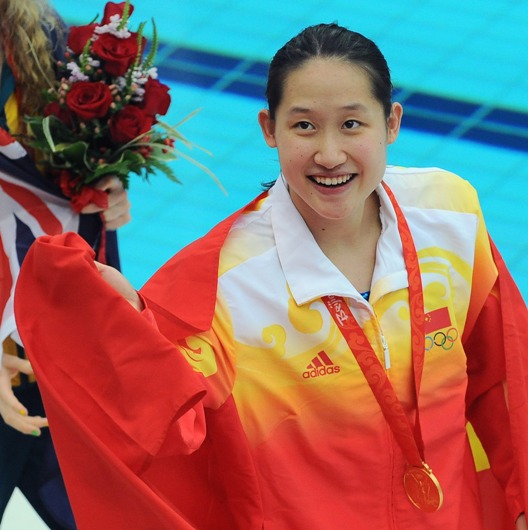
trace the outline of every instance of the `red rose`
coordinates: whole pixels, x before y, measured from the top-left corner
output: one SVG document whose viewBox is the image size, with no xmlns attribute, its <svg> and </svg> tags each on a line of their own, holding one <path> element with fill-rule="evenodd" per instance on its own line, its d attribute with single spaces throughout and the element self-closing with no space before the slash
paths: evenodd
<svg viewBox="0 0 528 530">
<path fill-rule="evenodd" d="M 71 117 L 69 110 L 65 108 L 55 101 L 53 101 L 47 105 L 43 110 L 44 116 L 55 116 L 65 124 L 70 126 L 72 122 Z"/>
<path fill-rule="evenodd" d="M 138 52 L 138 44 L 137 33 L 131 33 L 131 36 L 127 38 L 119 38 L 110 33 L 106 33 L 99 36 L 93 43 L 92 50 L 103 62 L 103 67 L 106 72 L 113 76 L 123 76 L 136 59 Z M 146 44 L 146 39 L 142 36 L 141 54 Z"/>
<path fill-rule="evenodd" d="M 79 177 L 75 178 L 69 170 L 63 169 L 58 174 L 57 179 L 61 189 L 62 193 L 67 197 L 71 198 L 77 190 L 77 186 L 79 183 Z"/>
<path fill-rule="evenodd" d="M 145 86 L 145 93 L 140 106 L 146 114 L 153 116 L 157 115 L 165 115 L 167 112 L 170 105 L 171 99 L 168 86 L 159 82 L 160 80 L 149 78 Z"/>
<path fill-rule="evenodd" d="M 68 108 L 82 120 L 87 121 L 96 118 L 101 118 L 106 115 L 112 102 L 112 95 L 110 89 L 106 84 L 99 82 L 78 81 L 72 85 L 66 96 L 66 103 Z"/>
<path fill-rule="evenodd" d="M 86 44 L 91 38 L 97 25 L 98 24 L 88 24 L 90 25 L 79 26 L 75 26 L 71 27 L 69 33 L 68 37 L 67 46 L 77 55 L 81 54 Z"/>
<path fill-rule="evenodd" d="M 116 2 L 108 2 L 105 6 L 104 10 L 104 14 L 102 22 L 102 26 L 110 23 L 110 17 L 116 14 L 122 17 L 122 16 L 126 2 L 114 3 Z M 133 12 L 134 8 L 130 3 L 129 8 L 129 17 Z"/>
<path fill-rule="evenodd" d="M 113 141 L 118 144 L 124 144 L 134 139 L 138 136 L 149 131 L 152 127 L 153 123 L 153 118 L 149 116 L 141 109 L 133 105 L 128 105 L 111 117 L 109 124 L 110 132 Z"/>
</svg>

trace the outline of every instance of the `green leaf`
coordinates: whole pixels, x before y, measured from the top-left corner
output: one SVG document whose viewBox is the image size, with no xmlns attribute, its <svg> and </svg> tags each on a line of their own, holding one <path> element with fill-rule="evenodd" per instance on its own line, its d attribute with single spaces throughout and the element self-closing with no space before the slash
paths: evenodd
<svg viewBox="0 0 528 530">
<path fill-rule="evenodd" d="M 144 63 L 144 68 L 147 70 L 153 66 L 155 57 L 157 53 L 158 47 L 158 37 L 156 24 L 154 19 L 152 17 L 153 36 L 150 51 Z"/>
<path fill-rule="evenodd" d="M 55 152 L 56 148 L 55 145 L 51 131 L 51 116 L 46 116 L 42 121 L 42 127 L 43 133 L 49 145 L 52 152 Z"/>
<path fill-rule="evenodd" d="M 130 14 L 130 0 L 126 0 L 125 4 L 123 9 L 122 16 L 120 23 L 117 29 L 120 30 L 124 29 L 128 21 Z"/>
<path fill-rule="evenodd" d="M 125 150 L 120 159 L 125 162 L 132 166 L 141 166 L 145 164 L 145 158 L 140 154 L 134 151 L 130 150 Z"/>
<path fill-rule="evenodd" d="M 55 145 L 54 153 L 59 155 L 73 167 L 80 165 L 84 165 L 89 168 L 87 161 L 87 153 L 89 146 L 88 142 L 78 141 L 74 143 L 63 143 Z"/>
<path fill-rule="evenodd" d="M 212 153 L 203 147 L 188 140 L 178 129 L 181 125 L 190 119 L 199 112 L 201 111 L 201 109 L 197 109 L 192 112 L 175 125 L 171 126 L 164 122 L 158 120 L 157 124 L 163 129 L 171 136 L 180 141 L 189 149 L 196 148 L 212 157 Z"/>
<path fill-rule="evenodd" d="M 113 162 L 98 166 L 95 169 L 91 174 L 86 177 L 85 181 L 88 183 L 93 182 L 106 175 L 115 175 L 124 183 L 125 187 L 128 185 L 128 176 L 132 171 L 140 176 L 145 168 L 145 158 L 138 153 L 135 153 L 131 151 L 124 151 L 119 159 Z"/>
<path fill-rule="evenodd" d="M 155 168 L 162 172 L 162 173 L 172 181 L 181 185 L 181 181 L 179 180 L 169 164 L 166 163 L 157 159 L 153 160 L 153 159 L 149 157 L 150 166 Z M 149 171 L 149 173 L 154 173 L 153 171 Z"/>
<path fill-rule="evenodd" d="M 118 176 L 126 176 L 130 172 L 130 168 L 127 164 L 119 163 L 114 164 L 97 166 L 91 174 L 86 177 L 86 182 L 89 183 L 102 177 L 103 176 L 111 174 Z"/>
<path fill-rule="evenodd" d="M 40 143 L 45 142 L 46 147 L 53 152 L 57 143 L 66 142 L 71 142 L 73 133 L 62 121 L 55 116 L 51 115 L 46 117 L 25 117 L 25 121 L 29 126 L 29 132 L 32 144 L 36 141 Z"/>
</svg>

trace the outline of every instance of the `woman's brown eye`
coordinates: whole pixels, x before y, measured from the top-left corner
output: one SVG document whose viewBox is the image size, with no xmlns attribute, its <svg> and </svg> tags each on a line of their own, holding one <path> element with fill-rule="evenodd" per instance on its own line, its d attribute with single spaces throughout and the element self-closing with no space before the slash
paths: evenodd
<svg viewBox="0 0 528 530">
<path fill-rule="evenodd" d="M 359 127 L 359 122 L 358 122 L 355 120 L 347 120 L 344 124 L 344 128 L 348 129 L 352 129 L 357 127 L 358 125 Z"/>
</svg>

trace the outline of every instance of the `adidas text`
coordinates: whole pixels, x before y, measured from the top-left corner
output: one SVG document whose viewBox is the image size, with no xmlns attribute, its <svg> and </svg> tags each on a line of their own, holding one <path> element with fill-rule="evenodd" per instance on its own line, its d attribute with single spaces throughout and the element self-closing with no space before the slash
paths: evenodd
<svg viewBox="0 0 528 530">
<path fill-rule="evenodd" d="M 324 366 L 317 368 L 313 368 L 302 373 L 304 379 L 313 378 L 326 375 L 335 374 L 340 372 L 340 366 Z"/>
</svg>

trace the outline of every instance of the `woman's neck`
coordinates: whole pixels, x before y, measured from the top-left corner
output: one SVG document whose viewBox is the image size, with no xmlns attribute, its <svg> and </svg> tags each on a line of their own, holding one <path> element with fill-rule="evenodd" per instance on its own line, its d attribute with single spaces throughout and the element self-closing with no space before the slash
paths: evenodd
<svg viewBox="0 0 528 530">
<path fill-rule="evenodd" d="M 318 218 L 316 222 L 304 219 L 317 242 L 322 247 L 343 246 L 348 246 L 353 247 L 367 237 L 374 229 L 379 232 L 381 225 L 379 213 L 379 198 L 376 192 L 373 192 L 366 200 L 362 208 L 354 211 L 353 215 L 345 219 L 334 220 Z"/>
<path fill-rule="evenodd" d="M 355 216 L 344 221 L 335 221 L 323 222 L 319 226 L 310 228 L 315 239 L 324 253 L 349 280 L 360 293 L 370 290 L 372 277 L 375 265 L 377 244 L 381 231 L 381 223 L 379 211 L 379 197 L 375 191 L 367 199 L 362 210 L 357 212 Z"/>
</svg>

